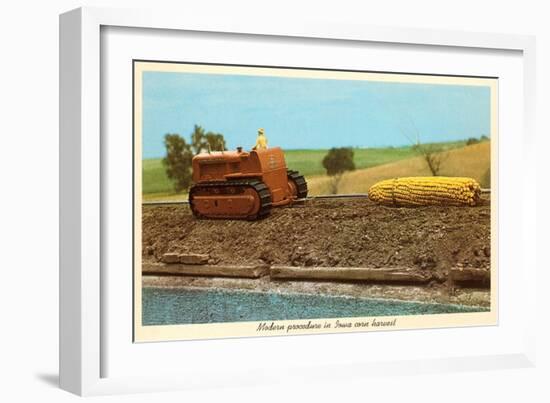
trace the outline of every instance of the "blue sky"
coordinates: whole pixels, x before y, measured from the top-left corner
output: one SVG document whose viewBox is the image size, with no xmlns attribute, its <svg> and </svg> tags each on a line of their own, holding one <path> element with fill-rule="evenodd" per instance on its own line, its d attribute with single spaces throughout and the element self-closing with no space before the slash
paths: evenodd
<svg viewBox="0 0 550 403">
<path fill-rule="evenodd" d="M 164 156 L 163 136 L 167 133 L 178 133 L 188 140 L 195 124 L 202 126 L 205 130 L 224 134 L 229 150 L 239 145 L 247 149 L 254 145 L 258 127 L 264 127 L 270 145 L 291 149 L 325 148 L 346 146 L 367 147 L 410 145 L 409 138 L 415 139 L 417 132 L 422 142 L 450 141 L 490 134 L 490 88 L 477 86 L 418 84 L 363 81 L 185 73 L 143 72 L 143 158 L 156 158 Z"/>
</svg>

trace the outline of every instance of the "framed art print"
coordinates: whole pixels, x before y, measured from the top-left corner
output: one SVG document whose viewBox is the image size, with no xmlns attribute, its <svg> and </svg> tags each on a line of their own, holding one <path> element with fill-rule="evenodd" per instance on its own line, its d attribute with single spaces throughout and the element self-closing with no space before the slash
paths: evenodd
<svg viewBox="0 0 550 403">
<path fill-rule="evenodd" d="M 137 10 L 78 9 L 61 15 L 60 94 L 60 212 L 60 381 L 63 388 L 79 394 L 97 394 L 250 384 L 295 376 L 328 380 L 331 373 L 369 376 L 383 370 L 389 374 L 442 369 L 519 367 L 533 365 L 533 301 L 534 244 L 524 241 L 535 223 L 526 193 L 516 191 L 532 179 L 513 162 L 530 154 L 532 147 L 533 42 L 531 37 L 491 34 L 375 28 L 314 23 L 258 24 L 253 21 L 211 21 Z"/>
<path fill-rule="evenodd" d="M 497 315 L 497 257 L 496 205 L 498 166 L 498 78 L 490 77 L 435 76 L 372 72 L 134 60 L 133 66 L 134 86 L 134 199 L 135 341 L 173 339 L 304 334 L 449 326 L 496 325 Z M 390 183 L 377 200 L 377 187 Z"/>
</svg>

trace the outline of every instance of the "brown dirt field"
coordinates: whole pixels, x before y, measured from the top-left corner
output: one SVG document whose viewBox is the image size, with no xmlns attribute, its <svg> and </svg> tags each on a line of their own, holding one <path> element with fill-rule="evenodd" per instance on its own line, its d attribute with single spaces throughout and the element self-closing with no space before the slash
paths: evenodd
<svg viewBox="0 0 550 403">
<path fill-rule="evenodd" d="M 459 266 L 490 269 L 490 203 L 486 197 L 478 207 L 439 207 L 399 208 L 383 207 L 365 199 L 309 200 L 303 204 L 285 208 L 274 208 L 270 216 L 260 221 L 198 220 L 193 217 L 187 205 L 167 206 L 143 206 L 143 226 L 142 247 L 144 261 L 158 261 L 166 252 L 210 254 L 210 264 L 253 264 L 262 263 L 282 265 L 313 266 L 382 267 L 415 267 L 432 271 L 443 281 L 449 268 Z"/>
</svg>

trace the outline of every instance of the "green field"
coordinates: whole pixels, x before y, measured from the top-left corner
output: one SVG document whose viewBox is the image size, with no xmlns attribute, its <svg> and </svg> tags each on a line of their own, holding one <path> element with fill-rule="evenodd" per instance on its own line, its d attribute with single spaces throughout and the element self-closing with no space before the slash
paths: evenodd
<svg viewBox="0 0 550 403">
<path fill-rule="evenodd" d="M 142 179 L 143 187 L 142 192 L 145 199 L 157 199 L 161 198 L 166 199 L 173 198 L 179 196 L 174 193 L 172 184 L 166 176 L 165 170 L 161 159 L 146 159 L 142 161 Z M 354 161 L 357 169 L 363 169 L 385 164 L 405 159 L 417 157 L 418 153 L 409 146 L 404 147 L 368 148 L 354 148 Z M 307 177 L 316 176 L 325 174 L 325 170 L 322 165 L 322 160 L 329 150 L 324 149 L 316 150 L 289 150 L 285 151 L 285 157 L 288 168 L 298 171 Z M 443 149 L 448 150 L 466 146 L 464 141 L 436 144 Z"/>
<path fill-rule="evenodd" d="M 142 194 L 169 193 L 173 193 L 173 185 L 166 175 L 166 171 L 161 159 L 146 159 L 142 161 Z"/>
</svg>

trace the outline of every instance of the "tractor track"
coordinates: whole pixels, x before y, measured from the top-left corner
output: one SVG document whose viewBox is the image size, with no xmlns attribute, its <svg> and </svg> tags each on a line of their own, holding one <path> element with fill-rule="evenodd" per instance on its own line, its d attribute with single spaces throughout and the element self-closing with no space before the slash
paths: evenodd
<svg viewBox="0 0 550 403">
<path fill-rule="evenodd" d="M 206 217 L 198 211 L 194 205 L 187 201 L 194 215 L 198 218 L 210 218 L 233 219 L 247 219 L 251 220 L 263 218 L 269 214 L 272 205 L 271 194 L 268 187 L 262 182 L 258 180 L 250 180 L 246 181 L 209 182 L 198 183 L 190 188 L 189 199 L 191 201 L 197 192 L 206 191 L 210 197 L 213 189 L 215 189 L 226 194 L 229 189 L 242 188 L 240 189 L 250 188 L 256 191 L 256 193 L 259 199 L 259 211 L 249 216 L 245 214 L 239 214 L 233 215 L 226 212 L 217 216 Z M 233 193 L 238 198 L 239 196 Z"/>
</svg>

